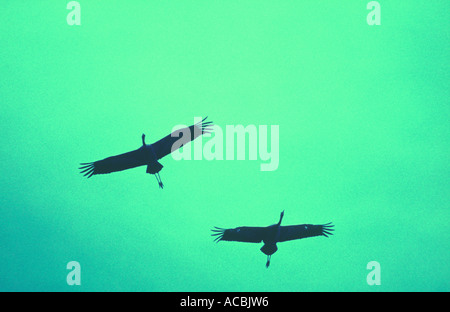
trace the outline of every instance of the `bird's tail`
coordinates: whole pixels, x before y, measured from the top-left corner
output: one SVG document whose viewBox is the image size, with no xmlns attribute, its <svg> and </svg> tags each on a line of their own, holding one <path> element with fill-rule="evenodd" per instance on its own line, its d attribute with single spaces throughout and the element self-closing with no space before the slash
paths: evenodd
<svg viewBox="0 0 450 312">
<path fill-rule="evenodd" d="M 155 174 L 159 172 L 163 167 L 163 165 L 156 161 L 153 161 L 147 165 L 146 173 L 153 174 Z"/>
<path fill-rule="evenodd" d="M 268 255 L 267 258 L 266 267 L 267 269 L 270 265 L 270 263 L 271 255 Z"/>
</svg>

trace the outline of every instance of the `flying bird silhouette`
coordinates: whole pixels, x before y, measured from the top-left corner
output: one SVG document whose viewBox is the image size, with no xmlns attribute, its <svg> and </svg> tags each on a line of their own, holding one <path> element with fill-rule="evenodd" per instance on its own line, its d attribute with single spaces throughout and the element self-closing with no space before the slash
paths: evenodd
<svg viewBox="0 0 450 312">
<path fill-rule="evenodd" d="M 278 249 L 276 243 L 316 236 L 326 236 L 333 235 L 332 231 L 334 226 L 330 223 L 319 225 L 306 224 L 286 226 L 280 226 L 284 215 L 284 209 L 281 213 L 279 223 L 264 227 L 249 227 L 245 226 L 232 229 L 226 229 L 214 227 L 212 236 L 217 236 L 214 240 L 215 242 L 224 241 L 232 241 L 254 243 L 258 243 L 263 242 L 264 244 L 260 250 L 267 255 L 266 267 L 269 268 L 271 255 L 275 253 Z"/>
<path fill-rule="evenodd" d="M 141 166 L 147 165 L 146 172 L 155 176 L 160 188 L 164 186 L 161 180 L 159 173 L 164 166 L 157 161 L 160 159 L 183 146 L 189 142 L 206 133 L 210 133 L 213 125 L 211 121 L 205 122 L 207 116 L 201 121 L 189 127 L 183 128 L 175 131 L 158 141 L 152 144 L 147 145 L 145 142 L 145 134 L 142 134 L 142 146 L 136 150 L 103 159 L 98 161 L 87 163 L 81 163 L 80 172 L 89 178 L 94 175 L 99 174 L 105 174 L 124 170 Z"/>
</svg>

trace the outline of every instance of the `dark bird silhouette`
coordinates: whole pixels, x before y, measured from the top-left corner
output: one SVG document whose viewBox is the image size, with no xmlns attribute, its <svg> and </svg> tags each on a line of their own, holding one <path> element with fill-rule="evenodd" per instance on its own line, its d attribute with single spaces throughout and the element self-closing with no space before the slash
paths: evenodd
<svg viewBox="0 0 450 312">
<path fill-rule="evenodd" d="M 80 172 L 89 178 L 94 175 L 99 174 L 105 174 L 124 170 L 141 166 L 147 165 L 146 173 L 154 174 L 158 183 L 160 188 L 164 188 L 159 173 L 164 166 L 157 161 L 160 159 L 183 146 L 203 134 L 212 132 L 212 121 L 205 122 L 207 116 L 201 121 L 191 126 L 181 129 L 175 131 L 158 141 L 152 144 L 147 145 L 145 142 L 145 134 L 142 134 L 142 146 L 136 150 L 115 156 L 109 157 L 98 161 L 87 163 L 81 163 Z"/>
<path fill-rule="evenodd" d="M 264 227 L 239 227 L 232 229 L 226 229 L 214 227 L 212 236 L 217 236 L 214 241 L 216 242 L 223 241 L 233 241 L 253 243 L 258 243 L 263 242 L 264 244 L 260 250 L 267 255 L 266 267 L 269 267 L 271 255 L 275 253 L 278 249 L 276 243 L 316 236 L 326 236 L 333 235 L 332 231 L 334 226 L 330 223 L 319 225 L 306 224 L 286 226 L 280 226 L 284 215 L 284 211 L 281 211 L 279 223 Z"/>
</svg>

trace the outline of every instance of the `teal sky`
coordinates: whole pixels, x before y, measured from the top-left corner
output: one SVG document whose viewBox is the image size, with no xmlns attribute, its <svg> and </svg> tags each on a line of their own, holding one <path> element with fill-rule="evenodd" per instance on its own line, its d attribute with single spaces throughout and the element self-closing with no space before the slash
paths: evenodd
<svg viewBox="0 0 450 312">
<path fill-rule="evenodd" d="M 368 0 L 240 1 L 81 1 L 81 26 L 67 26 L 67 1 L 21 1 L 2 1 L 0 5 L 0 99 L 1 107 L 0 286 L 0 291 L 449 291 L 449 181 L 450 111 L 449 94 L 450 2 L 446 0 L 420 1 L 381 1 L 381 26 L 369 26 L 366 22 Z M 145 132 L 148 144 L 168 134 L 176 124 L 193 124 L 194 117 L 207 116 L 224 130 L 226 125 L 280 125 L 279 168 L 271 172 L 260 172 L 261 160 L 225 161 L 176 161 L 169 156 L 162 160 L 164 189 L 159 190 L 155 178 L 145 173 L 145 167 L 85 180 L 78 172 L 78 163 L 98 160 L 138 148 Z M 266 226 L 277 222 L 281 211 L 285 210 L 284 225 L 334 222 L 336 234 L 330 238 L 316 237 L 279 244 L 269 269 L 265 268 L 266 256 L 259 251 L 261 245 L 229 242 L 213 243 L 211 227 Z M 366 281 L 368 261 L 379 261 L 381 268 L 381 286 L 369 286 Z M 81 266 L 81 286 L 68 286 L 66 264 L 77 260 Z"/>
</svg>

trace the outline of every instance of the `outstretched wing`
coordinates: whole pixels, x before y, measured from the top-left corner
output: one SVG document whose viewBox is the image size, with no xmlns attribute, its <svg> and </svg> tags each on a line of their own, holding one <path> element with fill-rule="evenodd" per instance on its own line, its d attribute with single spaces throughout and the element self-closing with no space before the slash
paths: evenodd
<svg viewBox="0 0 450 312">
<path fill-rule="evenodd" d="M 234 241 L 243 242 L 258 243 L 262 241 L 264 233 L 264 227 L 240 227 L 232 229 L 225 229 L 216 227 L 210 231 L 214 232 L 211 236 L 217 236 L 214 241 L 216 242 L 221 241 Z"/>
<path fill-rule="evenodd" d="M 146 164 L 145 158 L 145 153 L 142 149 L 138 149 L 133 151 L 122 154 L 115 156 L 109 157 L 102 160 L 97 161 L 88 163 L 81 163 L 81 168 L 80 166 L 81 173 L 89 178 L 93 175 L 98 174 L 105 174 L 113 172 L 120 171 L 144 165 Z"/>
<path fill-rule="evenodd" d="M 317 236 L 323 236 L 328 237 L 328 235 L 333 235 L 332 231 L 334 231 L 333 227 L 335 226 L 330 223 L 319 225 L 306 224 L 289 226 L 281 226 L 280 229 L 278 241 L 281 242 L 298 239 Z"/>
<path fill-rule="evenodd" d="M 212 129 L 211 126 L 213 125 L 211 121 L 206 122 L 204 121 L 208 118 L 206 117 L 201 121 L 192 126 L 181 129 L 175 131 L 158 141 L 152 144 L 154 150 L 158 159 L 160 159 L 177 149 L 192 141 L 201 135 L 206 133 L 210 133 Z M 177 143 L 174 145 L 175 141 Z"/>
</svg>

